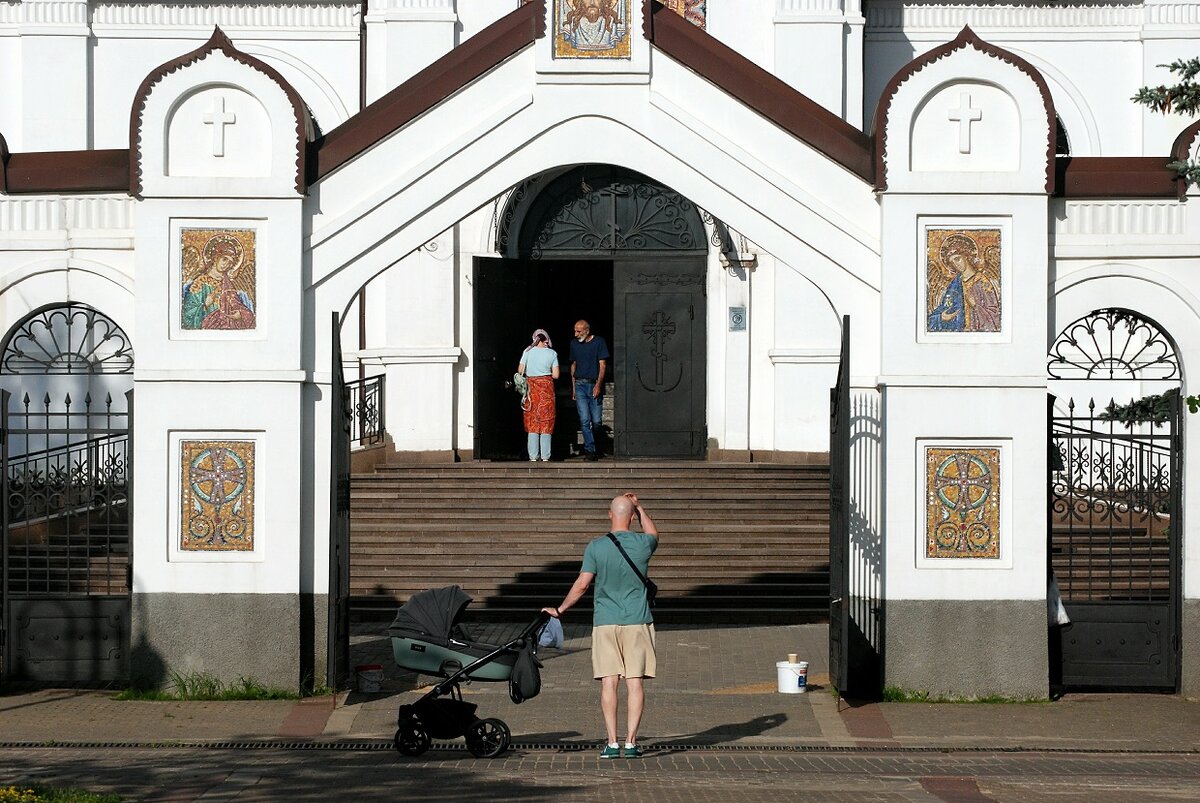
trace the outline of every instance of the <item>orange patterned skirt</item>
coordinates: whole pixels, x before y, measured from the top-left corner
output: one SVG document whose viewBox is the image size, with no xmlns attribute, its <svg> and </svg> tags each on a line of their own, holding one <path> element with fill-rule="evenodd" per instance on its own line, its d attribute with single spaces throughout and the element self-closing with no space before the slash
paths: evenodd
<svg viewBox="0 0 1200 803">
<path fill-rule="evenodd" d="M 527 433 L 534 434 L 552 434 L 554 429 L 556 414 L 555 393 L 552 376 L 542 376 L 540 377 L 528 377 L 529 393 L 528 405 L 524 412 L 524 426 Z"/>
</svg>

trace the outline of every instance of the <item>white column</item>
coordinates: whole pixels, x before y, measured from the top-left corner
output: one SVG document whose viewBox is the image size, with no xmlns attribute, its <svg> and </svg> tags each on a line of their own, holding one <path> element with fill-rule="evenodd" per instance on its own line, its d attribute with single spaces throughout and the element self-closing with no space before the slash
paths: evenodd
<svg viewBox="0 0 1200 803">
<path fill-rule="evenodd" d="M 30 151 L 87 149 L 91 143 L 90 105 L 91 101 L 88 49 L 88 2 L 84 0 L 26 0 L 21 5 L 23 16 L 19 31 L 21 44 L 20 71 L 22 112 L 20 137 L 17 142 L 9 141 L 9 148 Z"/>
<path fill-rule="evenodd" d="M 861 0 L 777 0 L 775 23 L 775 75 L 827 109 L 853 125 L 862 126 L 862 40 L 865 21 L 861 14 Z"/>
<path fill-rule="evenodd" d="M 366 19 L 368 48 L 367 103 L 371 102 L 402 83 L 455 47 L 455 31 L 458 20 L 455 0 L 370 0 Z"/>
</svg>

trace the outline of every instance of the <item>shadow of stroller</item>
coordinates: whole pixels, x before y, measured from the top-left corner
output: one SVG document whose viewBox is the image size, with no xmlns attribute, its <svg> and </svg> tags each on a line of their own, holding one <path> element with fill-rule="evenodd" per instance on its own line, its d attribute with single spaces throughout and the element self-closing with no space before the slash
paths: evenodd
<svg viewBox="0 0 1200 803">
<path fill-rule="evenodd" d="M 695 734 L 661 740 L 646 746 L 647 754 L 663 756 L 696 748 L 715 746 L 746 737 L 757 736 L 779 727 L 788 721 L 787 715 L 781 712 L 776 714 L 761 715 L 741 723 L 721 724 Z"/>
</svg>

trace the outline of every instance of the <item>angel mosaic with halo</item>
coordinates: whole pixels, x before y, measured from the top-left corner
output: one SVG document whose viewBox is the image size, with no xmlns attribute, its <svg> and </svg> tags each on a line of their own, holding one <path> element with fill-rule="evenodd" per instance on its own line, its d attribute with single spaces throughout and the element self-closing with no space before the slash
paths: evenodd
<svg viewBox="0 0 1200 803">
<path fill-rule="evenodd" d="M 929 230 L 927 246 L 927 332 L 1001 332 L 1001 260 L 1000 231 L 996 229 L 973 230 Z"/>
</svg>

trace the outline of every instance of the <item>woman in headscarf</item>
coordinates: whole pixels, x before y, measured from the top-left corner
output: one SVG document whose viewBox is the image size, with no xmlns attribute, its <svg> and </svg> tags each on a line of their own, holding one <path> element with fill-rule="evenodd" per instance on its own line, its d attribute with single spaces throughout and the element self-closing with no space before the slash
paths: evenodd
<svg viewBox="0 0 1200 803">
<path fill-rule="evenodd" d="M 548 462 L 550 458 L 551 441 L 556 415 L 554 380 L 561 376 L 557 353 L 553 350 L 549 334 L 543 329 L 537 329 L 532 336 L 532 342 L 522 355 L 517 372 L 526 376 L 529 388 L 529 397 L 523 404 L 525 429 L 527 433 L 529 460 Z"/>
</svg>

